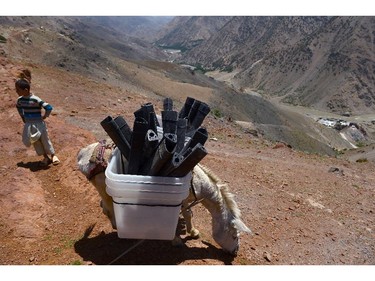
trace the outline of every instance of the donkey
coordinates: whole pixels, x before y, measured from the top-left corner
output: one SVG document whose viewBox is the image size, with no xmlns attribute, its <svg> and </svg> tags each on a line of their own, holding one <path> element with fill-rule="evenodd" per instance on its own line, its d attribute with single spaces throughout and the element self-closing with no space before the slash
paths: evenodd
<svg viewBox="0 0 375 281">
<path fill-rule="evenodd" d="M 187 233 L 194 239 L 199 239 L 199 231 L 193 225 L 191 207 L 199 202 L 210 212 L 212 219 L 212 235 L 217 244 L 226 252 L 232 255 L 236 256 L 239 248 L 239 237 L 241 232 L 251 233 L 251 231 L 241 219 L 241 214 L 233 195 L 229 191 L 228 185 L 224 183 L 205 166 L 199 164 L 194 167 L 192 174 L 192 182 L 189 195 L 182 203 L 182 208 L 181 212 L 185 220 Z M 106 164 L 109 163 L 113 149 L 113 145 L 106 145 L 105 142 L 95 142 L 81 149 L 77 156 L 77 161 L 79 169 L 95 187 L 101 198 L 100 206 L 102 207 L 104 213 L 111 222 L 113 229 L 116 229 L 116 224 L 113 206 L 112 197 L 106 193 L 105 173 Z M 177 237 L 171 242 L 175 245 L 182 244 L 181 237 Z M 93 158 L 97 159 L 102 158 L 98 161 L 92 161 Z M 99 153 L 102 157 L 98 157 Z"/>
</svg>

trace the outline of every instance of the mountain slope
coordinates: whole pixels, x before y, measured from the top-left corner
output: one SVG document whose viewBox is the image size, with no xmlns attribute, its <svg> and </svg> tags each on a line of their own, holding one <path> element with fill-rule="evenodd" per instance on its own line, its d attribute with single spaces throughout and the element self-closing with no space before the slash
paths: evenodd
<svg viewBox="0 0 375 281">
<path fill-rule="evenodd" d="M 12 57 L 21 59 L 32 62 L 36 62 L 58 67 L 71 71 L 98 76 L 103 79 L 107 79 L 109 71 L 116 72 L 116 60 L 141 60 L 162 59 L 165 54 L 151 44 L 118 31 L 108 26 L 101 24 L 91 18 L 82 17 L 1 17 L 1 32 L 8 40 L 4 47 L 7 54 Z"/>
<path fill-rule="evenodd" d="M 241 87 L 249 86 L 261 90 L 265 93 L 273 95 L 286 95 L 284 101 L 295 104 L 312 107 L 338 113 L 351 112 L 355 114 L 371 113 L 375 108 L 375 58 L 374 47 L 375 17 L 339 17 L 333 19 L 317 32 L 289 49 L 281 50 L 264 58 L 251 68 L 246 69 L 235 77 Z"/>
<path fill-rule="evenodd" d="M 209 70 L 216 70 L 234 72 L 229 82 L 242 91 L 254 90 L 265 95 L 284 97 L 283 101 L 294 104 L 308 106 L 337 113 L 351 112 L 355 114 L 370 113 L 375 109 L 374 45 L 375 17 L 340 17 L 227 17 L 224 26 L 217 20 L 215 29 L 211 27 L 211 36 L 203 38 L 196 46 L 189 49 L 181 54 L 177 61 L 203 67 Z M 184 41 L 186 47 L 188 38 L 183 32 L 177 34 L 175 26 L 173 34 L 175 42 Z M 202 22 L 199 16 L 184 20 L 183 27 L 187 21 Z M 190 28 L 202 28 L 197 24 L 189 23 Z M 196 42 L 194 35 L 197 31 L 190 31 L 192 35 L 191 42 Z M 214 25 L 211 21 L 210 26 Z"/>
<path fill-rule="evenodd" d="M 319 28 L 328 19 L 323 17 L 230 17 L 225 25 L 207 40 L 195 48 L 185 53 L 181 59 L 193 64 L 195 60 L 208 69 L 215 68 L 219 68 L 223 69 L 230 66 L 232 67 L 247 68 L 257 61 L 270 54 L 282 49 L 287 49 L 295 44 Z"/>
<path fill-rule="evenodd" d="M 158 45 L 166 47 L 187 50 L 191 49 L 199 45 L 213 36 L 232 18 L 230 17 L 209 16 L 211 17 L 176 17 L 168 24 L 165 27 L 160 34 L 160 38 L 156 42 Z"/>
</svg>

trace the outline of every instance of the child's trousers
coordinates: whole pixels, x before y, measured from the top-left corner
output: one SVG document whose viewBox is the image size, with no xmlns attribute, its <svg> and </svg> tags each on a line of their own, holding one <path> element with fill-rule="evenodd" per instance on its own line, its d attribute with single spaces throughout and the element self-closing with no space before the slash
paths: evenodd
<svg viewBox="0 0 375 281">
<path fill-rule="evenodd" d="M 30 131 L 29 127 L 32 125 L 36 126 L 41 133 L 41 136 L 39 140 L 33 143 L 33 145 L 37 154 L 38 155 L 51 154 L 55 154 L 55 151 L 51 141 L 50 140 L 48 134 L 48 130 L 45 122 L 43 121 L 39 121 L 37 122 L 26 122 L 24 126 L 23 132 L 22 139 L 23 142 L 26 147 L 30 147 L 32 143 L 31 144 L 30 137 Z"/>
</svg>

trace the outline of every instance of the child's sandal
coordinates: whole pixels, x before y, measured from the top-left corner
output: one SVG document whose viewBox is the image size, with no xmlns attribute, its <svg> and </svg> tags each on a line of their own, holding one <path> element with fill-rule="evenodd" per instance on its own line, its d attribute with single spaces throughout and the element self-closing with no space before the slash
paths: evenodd
<svg viewBox="0 0 375 281">
<path fill-rule="evenodd" d="M 53 156 L 52 160 L 52 164 L 54 165 L 58 165 L 60 162 L 60 161 L 57 156 Z"/>
</svg>

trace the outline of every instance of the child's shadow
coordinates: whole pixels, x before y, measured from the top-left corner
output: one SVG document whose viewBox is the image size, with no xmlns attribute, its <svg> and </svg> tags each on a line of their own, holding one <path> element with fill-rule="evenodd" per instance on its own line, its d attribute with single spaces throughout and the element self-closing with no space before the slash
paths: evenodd
<svg viewBox="0 0 375 281">
<path fill-rule="evenodd" d="M 42 166 L 40 161 L 28 162 L 26 162 L 26 163 L 22 161 L 23 162 L 18 162 L 17 165 L 18 167 L 27 168 L 34 172 L 41 170 L 46 170 L 50 168 L 50 166 Z"/>
</svg>

